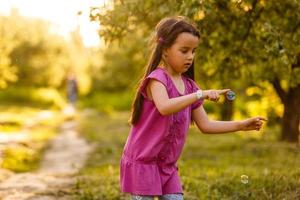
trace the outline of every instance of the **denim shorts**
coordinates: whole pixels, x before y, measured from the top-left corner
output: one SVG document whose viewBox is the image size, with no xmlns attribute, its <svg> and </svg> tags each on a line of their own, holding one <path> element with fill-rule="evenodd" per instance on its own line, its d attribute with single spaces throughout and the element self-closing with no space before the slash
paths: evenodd
<svg viewBox="0 0 300 200">
<path fill-rule="evenodd" d="M 159 200 L 183 200 L 183 195 L 181 194 L 167 194 L 159 196 L 158 195 Z M 144 196 L 136 195 L 132 195 L 131 198 L 131 200 L 153 200 L 154 198 L 154 196 Z"/>
</svg>

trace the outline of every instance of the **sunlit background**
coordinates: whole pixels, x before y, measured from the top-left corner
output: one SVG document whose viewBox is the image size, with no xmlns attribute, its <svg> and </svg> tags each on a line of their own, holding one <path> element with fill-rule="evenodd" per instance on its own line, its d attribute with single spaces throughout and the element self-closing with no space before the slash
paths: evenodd
<svg viewBox="0 0 300 200">
<path fill-rule="evenodd" d="M 218 103 L 205 101 L 204 107 L 211 120 L 242 120 L 256 116 L 262 116 L 268 119 L 260 131 L 242 131 L 219 135 L 203 134 L 192 124 L 182 156 L 178 162 L 179 170 L 186 200 L 211 199 L 248 199 L 267 200 L 300 199 L 300 149 L 299 145 L 300 87 L 300 0 L 184 0 L 180 1 L 162 0 L 0 0 L 0 199 L 57 199 L 116 200 L 129 199 L 128 195 L 121 193 L 119 186 L 119 162 L 130 128 L 128 123 L 133 99 L 151 53 L 152 47 L 156 45 L 155 26 L 163 17 L 182 15 L 193 21 L 198 28 L 201 36 L 195 59 L 195 81 L 203 89 L 218 89 L 229 88 L 237 94 L 234 100 L 230 101 L 222 96 Z M 74 171 L 75 166 L 80 166 Z"/>
<path fill-rule="evenodd" d="M 80 32 L 83 38 L 83 41 L 86 46 L 95 46 L 99 45 L 100 41 L 98 33 L 99 24 L 95 22 L 91 22 L 89 18 L 90 11 L 90 7 L 102 6 L 102 5 L 109 0 L 74 0 L 70 1 L 62 0 L 41 0 L 43 1 L 35 0 L 0 0 L 0 15 L 9 15 L 11 11 L 15 10 L 24 16 L 44 19 L 45 20 L 51 22 L 51 30 L 56 33 L 68 38 L 71 31 L 73 31 L 80 26 Z"/>
</svg>

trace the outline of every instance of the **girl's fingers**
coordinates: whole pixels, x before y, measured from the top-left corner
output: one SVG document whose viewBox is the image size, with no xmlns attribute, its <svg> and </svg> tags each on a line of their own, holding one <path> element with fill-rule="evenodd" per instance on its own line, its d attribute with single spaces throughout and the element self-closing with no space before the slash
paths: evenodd
<svg viewBox="0 0 300 200">
<path fill-rule="evenodd" d="M 216 101 L 216 97 L 214 96 L 213 96 L 209 99 L 212 101 Z"/>
<path fill-rule="evenodd" d="M 231 90 L 232 89 L 222 89 L 220 90 L 216 90 L 219 95 L 222 94 L 223 94 Z"/>
<path fill-rule="evenodd" d="M 213 91 L 213 100 L 216 101 L 217 99 L 217 92 L 215 91 Z"/>
<path fill-rule="evenodd" d="M 261 128 L 261 126 L 256 126 L 256 128 Z"/>
<path fill-rule="evenodd" d="M 266 121 L 268 120 L 263 117 L 256 117 L 255 120 L 255 125 L 254 125 L 256 130 L 258 131 L 262 128 L 263 122 L 261 121 Z"/>
<path fill-rule="evenodd" d="M 219 96 L 217 92 L 215 90 L 213 93 L 213 101 L 217 102 L 219 98 Z"/>
<path fill-rule="evenodd" d="M 260 120 L 265 121 L 269 121 L 265 118 L 263 117 L 258 116 L 260 117 L 255 118 L 259 121 Z"/>
<path fill-rule="evenodd" d="M 264 118 L 259 116 L 260 117 L 256 117 L 248 118 L 246 121 L 245 119 L 244 130 L 255 130 L 259 131 L 262 127 L 263 125 L 263 121 L 267 121 L 268 120 Z"/>
<path fill-rule="evenodd" d="M 262 125 L 264 123 L 261 121 L 255 121 L 255 124 L 258 125 Z"/>
<path fill-rule="evenodd" d="M 207 97 L 208 100 L 216 102 L 219 100 L 220 96 L 220 92 L 218 92 L 222 90 L 212 90 L 208 92 Z"/>
<path fill-rule="evenodd" d="M 211 101 L 214 101 L 214 91 L 210 91 L 208 95 L 208 99 Z"/>
</svg>

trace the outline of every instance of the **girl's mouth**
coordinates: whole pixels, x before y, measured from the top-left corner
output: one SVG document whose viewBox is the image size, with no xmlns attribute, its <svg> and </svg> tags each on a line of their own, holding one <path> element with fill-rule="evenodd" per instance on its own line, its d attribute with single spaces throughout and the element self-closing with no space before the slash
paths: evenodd
<svg viewBox="0 0 300 200">
<path fill-rule="evenodd" d="M 185 63 L 184 66 L 186 67 L 190 67 L 191 65 L 191 63 Z"/>
</svg>

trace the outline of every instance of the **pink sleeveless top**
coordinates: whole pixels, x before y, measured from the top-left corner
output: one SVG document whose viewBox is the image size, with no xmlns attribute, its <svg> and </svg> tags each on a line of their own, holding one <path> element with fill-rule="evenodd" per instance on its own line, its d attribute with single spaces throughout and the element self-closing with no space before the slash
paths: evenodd
<svg viewBox="0 0 300 200">
<path fill-rule="evenodd" d="M 178 173 L 178 169 L 176 163 L 180 155 L 183 148 L 188 130 L 191 120 L 191 111 L 203 104 L 203 100 L 199 100 L 177 113 L 165 116 L 161 115 L 157 109 L 153 101 L 147 98 L 146 91 L 146 87 L 150 79 L 154 79 L 162 83 L 166 88 L 170 99 L 171 98 L 182 96 L 177 89 L 165 70 L 161 68 L 157 68 L 146 77 L 142 84 L 140 91 L 144 98 L 142 112 L 139 121 L 131 127 L 131 130 L 126 142 L 120 164 L 120 182 L 121 190 L 128 193 L 142 195 L 159 195 L 177 193 L 182 193 L 182 189 Z M 184 95 L 195 92 L 199 89 L 193 80 L 182 76 L 185 87 Z"/>
</svg>

